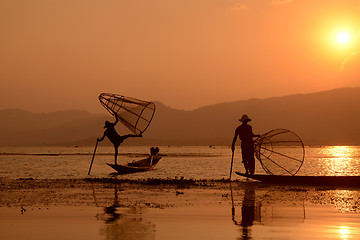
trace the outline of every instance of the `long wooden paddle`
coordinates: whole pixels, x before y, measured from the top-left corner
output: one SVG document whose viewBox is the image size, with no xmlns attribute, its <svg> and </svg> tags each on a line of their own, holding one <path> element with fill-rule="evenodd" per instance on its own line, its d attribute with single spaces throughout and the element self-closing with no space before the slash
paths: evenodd
<svg viewBox="0 0 360 240">
<path fill-rule="evenodd" d="M 90 173 L 94 159 L 96 151 L 98 144 L 99 141 L 97 139 L 96 143 L 93 155 L 89 169 L 88 174 L 89 176 L 90 174 Z"/>
<path fill-rule="evenodd" d="M 233 165 L 234 151 L 232 151 L 231 165 L 230 169 L 230 173 L 229 180 L 231 180 L 232 170 Z"/>
</svg>

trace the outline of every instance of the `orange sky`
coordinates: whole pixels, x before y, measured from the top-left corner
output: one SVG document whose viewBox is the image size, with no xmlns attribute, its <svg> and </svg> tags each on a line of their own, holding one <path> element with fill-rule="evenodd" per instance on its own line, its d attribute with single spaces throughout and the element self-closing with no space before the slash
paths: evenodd
<svg viewBox="0 0 360 240">
<path fill-rule="evenodd" d="M 247 0 L 105 0 L 0 0 L 0 77 L 1 81 L 0 98 L 0 109 L 19 108 L 37 112 L 74 109 L 102 112 L 97 96 L 102 92 L 117 93 L 146 100 L 159 101 L 169 106 L 180 109 L 191 109 L 215 103 L 320 91 L 339 87 L 360 86 L 360 1 L 356 0 Z M 336 42 L 336 34 L 342 31 L 349 34 L 349 42 L 343 43 Z"/>
</svg>

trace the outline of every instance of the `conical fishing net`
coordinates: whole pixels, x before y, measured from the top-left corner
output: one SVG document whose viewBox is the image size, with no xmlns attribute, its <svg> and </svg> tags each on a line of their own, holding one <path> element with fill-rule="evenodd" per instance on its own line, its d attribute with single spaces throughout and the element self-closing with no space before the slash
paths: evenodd
<svg viewBox="0 0 360 240">
<path fill-rule="evenodd" d="M 276 129 L 264 134 L 259 138 L 255 141 L 255 156 L 260 162 L 263 168 L 268 174 L 275 175 L 294 175 L 298 172 L 302 165 L 304 160 L 305 153 L 304 146 L 302 141 L 296 134 L 289 130 L 285 129 Z"/>
<path fill-rule="evenodd" d="M 120 95 L 107 93 L 100 93 L 99 100 L 104 107 L 113 115 L 118 117 L 119 121 L 121 122 L 130 130 L 135 134 L 140 134 L 144 132 L 148 127 L 151 122 L 155 112 L 155 105 L 154 103 Z"/>
</svg>

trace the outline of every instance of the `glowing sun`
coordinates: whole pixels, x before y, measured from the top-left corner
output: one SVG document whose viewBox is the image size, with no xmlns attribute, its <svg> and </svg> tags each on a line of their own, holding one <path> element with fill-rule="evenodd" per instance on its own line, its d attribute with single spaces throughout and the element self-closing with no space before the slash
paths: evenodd
<svg viewBox="0 0 360 240">
<path fill-rule="evenodd" d="M 348 43 L 350 39 L 350 35 L 346 32 L 339 32 L 336 37 L 337 41 L 338 42 L 342 44 L 344 44 Z"/>
</svg>

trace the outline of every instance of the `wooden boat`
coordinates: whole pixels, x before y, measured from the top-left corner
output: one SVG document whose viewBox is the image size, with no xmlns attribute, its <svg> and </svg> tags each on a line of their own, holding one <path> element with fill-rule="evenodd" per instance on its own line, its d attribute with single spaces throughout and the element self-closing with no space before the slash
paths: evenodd
<svg viewBox="0 0 360 240">
<path fill-rule="evenodd" d="M 118 174 L 125 174 L 141 172 L 149 171 L 153 170 L 155 166 L 159 161 L 162 158 L 159 156 L 150 156 L 146 158 L 141 160 L 130 162 L 132 163 L 118 165 L 107 163 L 107 164 L 115 170 L 116 170 Z"/>
<path fill-rule="evenodd" d="M 236 172 L 238 175 L 256 180 L 266 183 L 276 184 L 293 185 L 307 185 L 318 186 L 339 187 L 360 187 L 360 176 L 296 176 L 274 175 L 266 175 L 256 174 L 252 175 Z"/>
</svg>

